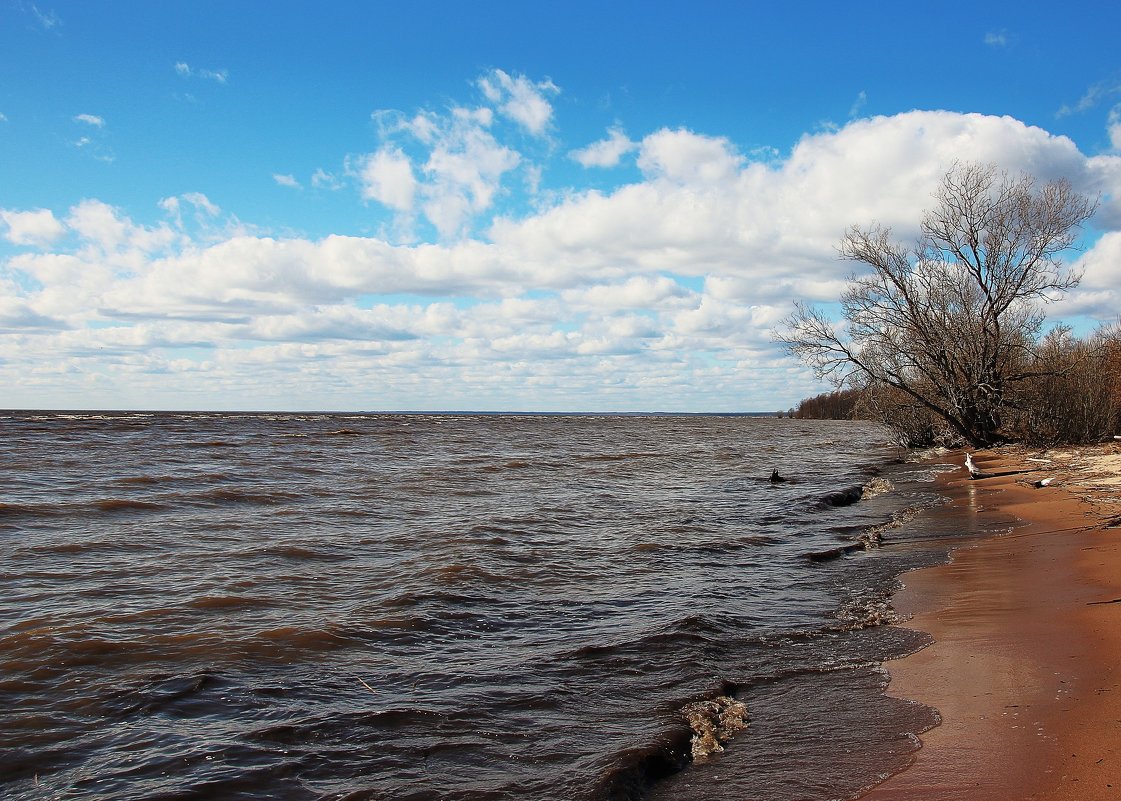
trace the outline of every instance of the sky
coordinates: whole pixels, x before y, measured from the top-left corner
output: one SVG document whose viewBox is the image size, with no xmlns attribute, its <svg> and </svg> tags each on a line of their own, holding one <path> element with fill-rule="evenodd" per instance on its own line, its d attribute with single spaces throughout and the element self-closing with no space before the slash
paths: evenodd
<svg viewBox="0 0 1121 801">
<path fill-rule="evenodd" d="M 903 242 L 913 239 L 941 175 L 956 161 L 982 161 L 1047 180 L 1064 177 L 1100 204 L 1067 263 L 1084 274 L 1080 288 L 1047 307 L 1048 318 L 1084 331 L 1119 318 L 1121 287 L 1121 9 L 1114 1 L 1060 6 L 1038 2 L 472 2 L 69 2 L 0 0 L 0 408 L 97 409 L 623 411 L 731 412 L 780 410 L 828 388 L 775 344 L 771 334 L 799 301 L 832 307 L 855 265 L 838 259 L 837 244 L 849 225 L 887 224 Z"/>
</svg>

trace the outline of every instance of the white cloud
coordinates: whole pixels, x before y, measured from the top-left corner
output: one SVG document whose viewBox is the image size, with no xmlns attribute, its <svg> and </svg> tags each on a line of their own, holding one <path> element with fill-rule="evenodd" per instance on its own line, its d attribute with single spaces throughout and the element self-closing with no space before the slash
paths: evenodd
<svg viewBox="0 0 1121 801">
<path fill-rule="evenodd" d="M 273 179 L 278 185 L 286 187 L 299 189 L 303 187 L 292 174 L 279 174 L 273 173 Z"/>
<path fill-rule="evenodd" d="M 184 228 L 183 214 L 185 205 L 190 207 L 193 212 L 193 222 L 204 231 L 210 230 L 213 220 L 220 214 L 221 209 L 208 198 L 205 194 L 197 192 L 189 192 L 176 196 L 166 197 L 159 201 L 158 206 L 166 212 L 176 228 L 180 230 Z"/>
<path fill-rule="evenodd" d="M 674 182 L 710 185 L 735 177 L 742 162 L 729 141 L 725 139 L 702 136 L 683 129 L 674 130 L 663 129 L 643 139 L 637 164 L 648 176 L 667 179 Z"/>
<path fill-rule="evenodd" d="M 857 117 L 863 110 L 867 103 L 867 95 L 865 91 L 861 90 L 852 104 L 849 111 L 848 117 L 851 119 Z"/>
<path fill-rule="evenodd" d="M 655 276 L 637 275 L 621 283 L 599 284 L 563 291 L 560 296 L 572 307 L 603 310 L 677 308 L 684 303 L 689 303 L 694 294 L 674 280 L 666 276 Z"/>
<path fill-rule="evenodd" d="M 185 78 L 190 78 L 195 77 L 207 80 L 212 80 L 221 84 L 226 84 L 229 76 L 227 69 L 220 69 L 216 70 L 195 68 L 184 62 L 176 62 L 174 68 L 177 74 Z"/>
<path fill-rule="evenodd" d="M 1108 116 L 1107 123 L 1107 131 L 1110 141 L 1112 149 L 1116 151 L 1121 151 L 1121 105 L 1112 108 Z"/>
<path fill-rule="evenodd" d="M 990 32 L 986 34 L 983 41 L 987 45 L 991 47 L 1006 47 L 1009 43 L 1009 39 L 1008 34 L 1002 30 L 995 32 Z"/>
<path fill-rule="evenodd" d="M 0 114 L 0 122 L 8 122 L 8 118 L 5 114 L 1 113 Z"/>
<path fill-rule="evenodd" d="M 212 217 L 217 216 L 220 212 L 220 208 L 209 199 L 205 194 L 198 192 L 188 192 L 180 196 L 180 197 L 205 214 Z"/>
<path fill-rule="evenodd" d="M 1106 233 L 1085 253 L 1075 263 L 1075 269 L 1082 271 L 1082 278 L 1078 289 L 1057 303 L 1052 311 L 1062 315 L 1084 314 L 1105 322 L 1117 321 L 1121 312 L 1121 231 L 1111 231 Z"/>
<path fill-rule="evenodd" d="M 851 266 L 836 259 L 835 245 L 848 224 L 881 221 L 909 237 L 945 168 L 958 159 L 990 161 L 1048 178 L 1065 174 L 1081 191 L 1121 197 L 1121 156 L 1084 157 L 1070 141 L 1010 118 L 945 112 L 913 112 L 859 120 L 837 130 L 804 136 L 785 159 L 752 160 L 725 139 L 682 129 L 654 131 L 637 145 L 643 178 L 609 192 L 569 192 L 521 218 L 500 217 L 481 235 L 404 246 L 373 237 L 269 238 L 228 223 L 207 196 L 193 192 L 161 200 L 169 222 L 144 226 L 108 204 L 88 199 L 56 218 L 51 210 L 3 211 L 7 239 L 47 248 L 0 261 L 0 382 L 62 398 L 69 372 L 103 374 L 157 405 L 194 402 L 205 387 L 225 404 L 292 405 L 313 385 L 345 405 L 419 408 L 424 405 L 494 408 L 740 408 L 786 403 L 817 389 L 807 372 L 782 359 L 766 334 L 789 310 L 792 299 L 834 300 Z M 427 212 L 443 233 L 463 233 L 464 221 L 492 210 L 503 181 L 522 156 L 494 139 L 493 120 L 476 108 L 383 119 L 395 140 L 350 165 L 366 196 L 401 212 Z M 1121 221 L 1106 202 L 1096 223 L 1109 229 L 1082 257 L 1084 285 L 1057 309 L 1073 314 L 1116 315 Z M 323 405 L 323 395 L 307 396 L 309 405 Z"/>
<path fill-rule="evenodd" d="M 1113 96 L 1121 93 L 1121 83 L 1104 81 L 1090 86 L 1080 99 L 1073 105 L 1064 104 L 1055 115 L 1061 117 L 1084 112 L 1095 107 L 1100 103 Z"/>
<path fill-rule="evenodd" d="M 96 160 L 108 163 L 112 163 L 115 159 L 115 154 L 104 144 L 106 120 L 101 116 L 85 113 L 73 116 L 73 121 L 82 125 L 86 132 L 73 141 L 73 146 L 83 151 Z"/>
<path fill-rule="evenodd" d="M 0 334 L 12 334 L 30 331 L 45 332 L 64 330 L 68 327 L 63 321 L 40 314 L 26 302 L 9 295 L 0 295 Z"/>
<path fill-rule="evenodd" d="M 637 144 L 628 138 L 622 128 L 614 127 L 608 131 L 607 138 L 593 143 L 583 148 L 570 152 L 570 157 L 585 167 L 600 167 L 607 168 L 617 166 L 621 160 L 623 156 L 637 148 Z"/>
<path fill-rule="evenodd" d="M 491 208 L 506 175 L 522 163 L 522 155 L 498 141 L 492 132 L 493 114 L 488 108 L 469 108 L 457 106 L 442 115 L 431 112 L 420 112 L 409 118 L 394 111 L 377 111 L 372 116 L 382 137 L 390 141 L 375 152 L 349 161 L 349 171 L 357 176 L 364 199 L 375 200 L 404 215 L 403 223 L 411 222 L 410 216 L 417 206 L 443 239 L 462 235 L 475 217 Z M 527 174 L 527 180 L 532 182 L 533 174 Z M 417 155 L 412 158 L 406 148 Z"/>
<path fill-rule="evenodd" d="M 106 260 L 104 264 L 116 264 L 139 263 L 150 255 L 164 252 L 178 241 L 177 235 L 166 225 L 147 227 L 135 223 L 123 215 L 119 209 L 100 201 L 91 199 L 82 201 L 71 209 L 65 221 L 68 228 L 77 234 L 83 245 L 80 255 L 100 259 L 112 255 L 121 257 L 122 261 Z"/>
<path fill-rule="evenodd" d="M 357 173 L 360 181 L 362 197 L 368 200 L 375 200 L 397 211 L 408 212 L 412 210 L 417 189 L 417 183 L 410 160 L 399 148 L 386 147 L 360 159 L 357 166 Z"/>
<path fill-rule="evenodd" d="M 472 215 L 489 209 L 500 186 L 503 175 L 518 166 L 522 158 L 516 152 L 502 145 L 482 126 L 467 121 L 454 124 L 448 136 L 442 139 L 431 151 L 423 169 L 428 179 L 425 188 L 424 213 L 443 237 L 453 236 L 461 231 Z"/>
<path fill-rule="evenodd" d="M 478 84 L 487 99 L 496 105 L 503 115 L 513 120 L 531 134 L 540 137 L 546 130 L 553 115 L 553 108 L 546 96 L 559 94 L 559 88 L 550 80 L 535 82 L 523 75 L 511 75 L 500 69 L 494 69 L 487 75 L 479 79 Z"/>
<path fill-rule="evenodd" d="M 49 9 L 45 11 L 41 10 L 36 4 L 31 4 L 28 7 L 33 17 L 36 21 L 43 29 L 48 31 L 53 29 L 62 24 L 61 19 L 53 9 Z"/>
<path fill-rule="evenodd" d="M 23 212 L 0 209 L 0 220 L 8 229 L 4 235 L 6 239 L 14 244 L 27 246 L 48 247 L 64 235 L 66 229 L 61 222 L 56 219 L 52 211 L 48 209 L 41 209 Z"/>
<path fill-rule="evenodd" d="M 321 188 L 331 190 L 336 190 L 342 188 L 342 183 L 336 175 L 327 172 L 321 168 L 317 168 L 311 179 L 312 188 Z"/>
</svg>

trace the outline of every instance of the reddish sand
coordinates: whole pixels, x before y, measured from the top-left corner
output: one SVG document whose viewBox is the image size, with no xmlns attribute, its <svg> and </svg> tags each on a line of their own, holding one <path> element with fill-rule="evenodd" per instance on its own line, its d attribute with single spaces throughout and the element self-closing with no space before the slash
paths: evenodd
<svg viewBox="0 0 1121 801">
<path fill-rule="evenodd" d="M 1121 483 L 1121 446 L 1042 453 L 1004 448 L 976 455 L 977 466 L 997 476 L 970 481 L 963 469 L 946 482 L 956 502 L 969 514 L 1015 516 L 1026 522 L 1009 533 L 956 551 L 950 564 L 908 574 L 894 604 L 900 613 L 915 615 L 904 625 L 930 633 L 936 643 L 911 656 L 888 664 L 891 695 L 925 703 L 939 710 L 944 723 L 924 734 L 913 765 L 862 796 L 867 801 L 918 801 L 926 799 L 1068 799 L 1072 801 L 1121 798 Z M 1054 476 L 1052 485 L 1035 489 L 1030 482 Z M 1015 469 L 1034 472 L 998 475 Z"/>
</svg>

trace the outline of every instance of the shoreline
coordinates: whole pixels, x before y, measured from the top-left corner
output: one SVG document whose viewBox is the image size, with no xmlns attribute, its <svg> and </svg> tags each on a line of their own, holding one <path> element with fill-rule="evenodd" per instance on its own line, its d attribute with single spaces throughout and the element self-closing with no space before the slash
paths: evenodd
<svg viewBox="0 0 1121 801">
<path fill-rule="evenodd" d="M 940 478 L 954 511 L 992 521 L 1013 521 L 1009 532 L 954 548 L 950 563 L 906 573 L 893 601 L 905 627 L 931 634 L 934 643 L 911 655 L 884 663 L 892 678 L 886 694 L 935 708 L 943 722 L 920 736 L 922 743 L 910 766 L 858 797 L 866 801 L 928 801 L 966 798 L 1017 801 L 1024 799 L 1121 799 L 1121 525 L 1121 445 L 1110 445 L 1036 452 L 1010 447 L 975 453 L 977 463 L 990 477 L 971 480 L 963 469 Z M 1037 488 L 1031 483 L 1050 476 L 1052 484 Z M 959 452 L 952 457 L 959 465 L 965 454 Z"/>
</svg>

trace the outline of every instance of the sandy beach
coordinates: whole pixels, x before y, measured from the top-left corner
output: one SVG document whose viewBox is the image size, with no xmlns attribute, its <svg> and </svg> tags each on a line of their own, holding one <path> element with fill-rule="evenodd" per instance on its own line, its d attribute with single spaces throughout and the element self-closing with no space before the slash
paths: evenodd
<svg viewBox="0 0 1121 801">
<path fill-rule="evenodd" d="M 962 512 L 1011 520 L 1007 534 L 957 549 L 949 564 L 906 574 L 894 604 L 899 614 L 911 617 L 904 625 L 932 634 L 935 643 L 911 656 L 886 664 L 892 676 L 888 694 L 937 708 L 943 723 L 922 735 L 922 745 L 911 766 L 861 797 L 870 801 L 917 801 L 923 799 L 1068 799 L 1085 801 L 1121 798 L 1121 442 L 1102 446 L 1041 452 L 1008 447 L 975 454 L 977 465 L 991 477 L 970 480 L 965 470 L 947 475 L 946 488 Z M 1033 484 L 1051 478 L 1047 487 Z"/>
</svg>

